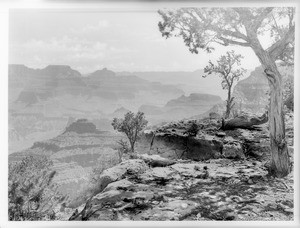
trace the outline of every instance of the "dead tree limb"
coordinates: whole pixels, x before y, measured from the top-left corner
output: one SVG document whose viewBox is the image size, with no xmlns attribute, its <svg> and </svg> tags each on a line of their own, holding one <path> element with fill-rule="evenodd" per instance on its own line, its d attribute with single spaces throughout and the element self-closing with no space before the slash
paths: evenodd
<svg viewBox="0 0 300 228">
<path fill-rule="evenodd" d="M 253 130 L 257 130 L 259 129 L 257 125 L 260 125 L 265 123 L 268 122 L 268 116 L 266 111 L 261 117 L 244 115 L 228 120 L 229 121 L 222 120 L 222 125 L 220 129 L 223 130 L 233 130 L 237 128 Z"/>
</svg>

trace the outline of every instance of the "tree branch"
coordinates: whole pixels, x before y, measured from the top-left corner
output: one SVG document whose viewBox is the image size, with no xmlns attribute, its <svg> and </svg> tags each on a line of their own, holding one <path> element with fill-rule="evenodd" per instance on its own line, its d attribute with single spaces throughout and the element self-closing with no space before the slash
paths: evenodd
<svg viewBox="0 0 300 228">
<path fill-rule="evenodd" d="M 295 26 L 292 26 L 285 35 L 284 37 L 275 43 L 270 47 L 267 50 L 272 59 L 276 60 L 282 53 L 285 49 L 288 44 L 293 42 L 294 41 L 295 33 Z"/>
<path fill-rule="evenodd" d="M 242 42 L 233 40 L 231 39 L 225 38 L 221 36 L 222 37 L 217 37 L 224 42 L 223 44 L 221 43 L 218 44 L 222 44 L 224 46 L 228 46 L 229 44 L 238 45 L 246 47 L 250 47 L 250 43 L 246 42 Z"/>
<path fill-rule="evenodd" d="M 205 24 L 209 24 L 212 28 L 220 34 L 233 37 L 239 39 L 241 39 L 247 42 L 248 41 L 248 37 L 244 34 L 239 31 L 236 26 L 233 26 L 234 31 L 225 29 L 220 27 L 218 24 L 213 24 L 212 21 L 204 17 L 202 13 L 196 10 L 194 11 L 197 15 Z M 195 19 L 193 20 L 198 20 L 192 12 L 188 12 L 189 15 Z"/>
<path fill-rule="evenodd" d="M 235 28 L 235 31 L 226 30 L 220 29 L 221 30 L 221 34 L 228 36 L 234 37 L 240 39 L 245 40 L 243 41 L 248 41 L 248 37 L 242 33 L 238 31 Z"/>
</svg>

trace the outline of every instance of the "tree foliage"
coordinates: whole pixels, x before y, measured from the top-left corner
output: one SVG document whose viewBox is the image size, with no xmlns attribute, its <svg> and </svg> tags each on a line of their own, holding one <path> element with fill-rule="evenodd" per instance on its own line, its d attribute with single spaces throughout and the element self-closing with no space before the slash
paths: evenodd
<svg viewBox="0 0 300 228">
<path fill-rule="evenodd" d="M 15 221 L 34 220 L 54 220 L 55 218 L 54 208 L 58 202 L 62 202 L 63 198 L 57 191 L 57 187 L 52 182 L 54 176 L 57 173 L 51 169 L 52 161 L 44 156 L 36 156 L 32 155 L 26 157 L 20 162 L 9 165 L 9 179 L 8 177 L 9 184 L 8 188 L 9 206 L 8 213 L 9 211 L 9 220 Z"/>
<path fill-rule="evenodd" d="M 145 128 L 148 122 L 145 118 L 144 113 L 139 111 L 135 114 L 132 112 L 127 112 L 122 120 L 122 118 L 114 118 L 112 122 L 112 125 L 114 129 L 125 134 L 127 137 L 129 141 L 131 147 L 131 151 L 134 152 L 134 147 L 135 143 L 138 138 L 140 131 L 144 128 Z"/>
<path fill-rule="evenodd" d="M 242 77 L 246 71 L 244 68 L 238 68 L 241 64 L 242 55 L 238 54 L 237 53 L 236 55 L 234 51 L 229 51 L 225 54 L 227 55 L 223 55 L 218 59 L 216 64 L 215 64 L 210 61 L 208 65 L 204 68 L 204 73 L 207 73 L 206 74 L 202 76 L 205 77 L 209 75 L 214 73 L 218 75 L 222 78 L 222 80 L 221 84 L 223 89 L 228 91 L 226 110 L 225 118 L 229 117 L 230 112 L 234 105 L 234 97 L 231 96 L 232 92 L 233 84 L 240 79 L 241 75 Z"/>
<path fill-rule="evenodd" d="M 278 8 L 268 7 L 252 8 L 182 8 L 174 10 L 159 10 L 158 12 L 161 16 L 163 20 L 159 22 L 158 26 L 160 31 L 164 37 L 168 38 L 172 36 L 182 37 L 186 45 L 192 53 L 198 53 L 201 48 L 211 53 L 215 48 L 214 43 L 225 46 L 232 45 L 237 45 L 247 47 L 253 47 L 253 42 L 251 32 L 256 34 L 260 38 L 267 35 L 274 43 L 266 49 L 272 58 L 289 61 L 293 60 L 294 36 L 295 27 L 294 20 L 294 8 L 288 7 Z"/>
</svg>

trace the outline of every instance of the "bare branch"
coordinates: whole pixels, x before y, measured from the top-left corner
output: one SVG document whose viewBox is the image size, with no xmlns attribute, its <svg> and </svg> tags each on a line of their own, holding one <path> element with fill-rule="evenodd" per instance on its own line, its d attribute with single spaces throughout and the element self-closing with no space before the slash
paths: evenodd
<svg viewBox="0 0 300 228">
<path fill-rule="evenodd" d="M 248 41 L 248 37 L 235 29 L 235 31 L 225 30 L 221 30 L 221 33 L 224 35 L 233 37 L 244 40 L 244 41 Z"/>
</svg>

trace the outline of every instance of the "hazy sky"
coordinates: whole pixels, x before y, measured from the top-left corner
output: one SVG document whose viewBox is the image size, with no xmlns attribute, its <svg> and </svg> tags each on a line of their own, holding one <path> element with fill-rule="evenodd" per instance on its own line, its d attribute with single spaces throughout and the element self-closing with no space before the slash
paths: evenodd
<svg viewBox="0 0 300 228">
<path fill-rule="evenodd" d="M 160 17 L 157 12 L 87 12 L 59 10 L 24 10 L 11 11 L 10 17 L 9 58 L 10 63 L 26 64 L 29 67 L 38 68 L 42 68 L 50 64 L 62 64 L 69 65 L 73 68 L 83 73 L 88 73 L 98 69 L 105 67 L 115 71 L 192 71 L 202 68 L 207 64 L 209 59 L 214 60 L 227 51 L 233 49 L 245 56 L 242 62 L 244 68 L 253 69 L 259 65 L 259 61 L 250 48 L 232 47 L 226 47 L 218 46 L 217 50 L 211 54 L 206 53 L 201 51 L 198 55 L 190 53 L 181 38 L 164 39 L 161 35 L 157 27 Z"/>
</svg>

